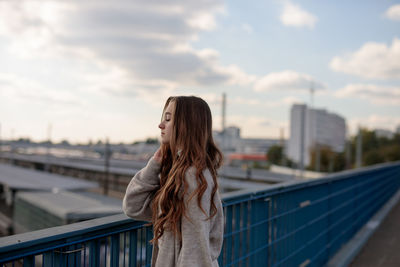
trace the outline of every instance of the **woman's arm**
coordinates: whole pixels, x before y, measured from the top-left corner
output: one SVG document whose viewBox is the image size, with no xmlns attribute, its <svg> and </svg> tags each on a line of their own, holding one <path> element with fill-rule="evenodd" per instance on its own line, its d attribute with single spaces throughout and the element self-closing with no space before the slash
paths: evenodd
<svg viewBox="0 0 400 267">
<path fill-rule="evenodd" d="M 161 165 L 157 154 L 158 150 L 155 155 L 150 159 L 146 167 L 139 171 L 132 179 L 127 187 L 125 195 L 123 201 L 123 210 L 126 215 L 137 220 L 151 221 L 152 216 L 152 212 L 151 207 L 152 201 L 155 191 L 159 188 L 160 184 L 159 176 Z"/>
<path fill-rule="evenodd" d="M 185 178 L 188 185 L 188 189 L 184 196 L 187 217 L 183 216 L 181 225 L 182 235 L 182 246 L 179 254 L 177 267 L 189 266 L 193 267 L 208 266 L 216 266 L 216 261 L 221 249 L 223 240 L 223 216 L 222 205 L 218 194 L 215 195 L 214 202 L 217 207 L 217 213 L 213 218 L 208 219 L 210 212 L 210 202 L 212 189 L 213 185 L 212 178 L 207 179 L 209 188 L 205 192 L 202 197 L 201 204 L 206 213 L 205 215 L 198 205 L 197 195 L 190 199 L 191 194 L 198 188 L 194 169 L 190 169 L 186 174 Z M 204 175 L 210 175 L 208 172 L 207 170 Z"/>
</svg>

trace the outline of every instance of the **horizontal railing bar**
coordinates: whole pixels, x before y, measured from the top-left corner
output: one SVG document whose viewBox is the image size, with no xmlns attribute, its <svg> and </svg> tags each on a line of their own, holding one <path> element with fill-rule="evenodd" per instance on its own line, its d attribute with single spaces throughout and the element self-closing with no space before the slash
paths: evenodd
<svg viewBox="0 0 400 267">
<path fill-rule="evenodd" d="M 309 187 L 317 186 L 317 185 L 329 183 L 336 182 L 341 179 L 334 179 L 334 177 L 329 178 L 323 177 L 324 178 L 319 178 L 313 181 L 306 181 L 308 182 L 301 181 L 289 182 L 276 185 L 267 189 L 268 190 L 262 189 L 259 191 L 253 191 L 246 196 L 242 196 L 240 199 L 236 199 L 233 201 L 228 201 L 224 199 L 224 206 L 229 206 L 240 203 L 246 201 L 257 200 L 263 198 L 271 197 L 278 194 L 282 194 L 299 190 Z M 354 176 L 350 177 L 344 177 L 345 178 L 354 178 Z"/>
<path fill-rule="evenodd" d="M 253 200 L 265 196 L 269 196 L 276 193 L 280 193 L 285 192 L 284 189 L 289 188 L 292 190 L 300 189 L 305 187 L 314 186 L 319 184 L 323 184 L 341 180 L 355 178 L 353 177 L 370 172 L 376 172 L 388 167 L 400 168 L 400 161 L 377 164 L 373 166 L 358 168 L 359 169 L 348 170 L 337 173 L 332 174 L 319 178 L 311 180 L 306 181 L 302 180 L 286 182 L 273 185 L 269 186 L 268 189 L 250 190 L 246 190 L 235 192 L 226 193 L 223 200 L 226 205 L 231 205 L 231 200 L 235 203 L 238 197 L 242 199 L 246 198 L 243 193 L 247 192 L 249 198 L 245 200 Z"/>
<path fill-rule="evenodd" d="M 268 219 L 263 220 L 259 221 L 256 223 L 246 227 L 237 230 L 230 233 L 225 234 L 224 237 L 229 237 L 239 233 L 260 225 L 270 221 L 275 220 L 281 217 L 289 215 L 301 210 L 305 208 L 303 207 L 298 207 L 294 209 L 293 209 L 268 218 Z M 340 193 L 336 193 L 330 194 L 326 197 L 321 198 L 313 201 L 307 206 L 307 208 L 320 203 L 323 201 L 325 201 L 337 196 L 344 192 L 347 192 L 353 190 L 353 189 L 358 187 L 363 186 L 369 183 L 374 182 L 374 180 L 369 180 L 364 182 L 363 182 L 350 187 L 339 191 Z M 340 206 L 335 208 L 329 212 L 325 213 L 328 215 L 332 213 L 354 201 L 354 199 L 351 199 L 341 204 Z M 374 188 L 373 186 L 372 188 L 368 189 L 370 191 L 365 191 L 357 196 L 355 199 L 361 198 L 362 197 L 367 194 L 371 191 L 375 189 Z M 376 179 L 378 178 L 373 178 Z"/>
<path fill-rule="evenodd" d="M 348 205 L 352 203 L 356 200 L 366 195 L 372 191 L 376 191 L 377 187 L 373 187 L 370 191 L 363 192 L 361 196 L 361 194 L 356 197 L 349 200 L 345 202 L 338 207 L 336 207 L 330 211 L 325 213 L 322 215 L 308 222 L 302 226 L 280 238 L 273 241 L 272 244 L 281 241 L 289 236 L 293 235 L 307 227 L 312 225 L 325 218 L 338 210 L 343 208 L 343 207 Z M 358 210 L 366 204 L 364 202 L 362 205 L 358 206 L 355 210 Z M 385 182 L 390 185 L 390 181 Z M 384 184 L 379 186 L 379 187 L 383 187 Z M 350 214 L 353 215 L 353 213 Z M 332 224 L 335 225 L 335 224 L 336 223 Z"/>
</svg>

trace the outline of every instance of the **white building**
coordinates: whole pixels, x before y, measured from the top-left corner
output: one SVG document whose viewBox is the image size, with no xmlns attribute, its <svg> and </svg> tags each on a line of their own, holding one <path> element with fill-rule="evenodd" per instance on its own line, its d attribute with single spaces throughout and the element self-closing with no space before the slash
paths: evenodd
<svg viewBox="0 0 400 267">
<path fill-rule="evenodd" d="M 304 165 L 305 166 L 309 165 L 311 160 L 310 155 L 311 150 L 316 146 L 316 144 L 329 147 L 336 152 L 341 152 L 344 150 L 346 137 L 346 123 L 344 118 L 336 114 L 328 112 L 324 109 L 318 109 L 308 108 L 307 105 L 301 104 L 296 104 L 291 107 L 290 124 L 290 135 L 287 152 L 289 158 L 298 163 L 301 163 L 301 155 L 303 155 Z"/>
</svg>

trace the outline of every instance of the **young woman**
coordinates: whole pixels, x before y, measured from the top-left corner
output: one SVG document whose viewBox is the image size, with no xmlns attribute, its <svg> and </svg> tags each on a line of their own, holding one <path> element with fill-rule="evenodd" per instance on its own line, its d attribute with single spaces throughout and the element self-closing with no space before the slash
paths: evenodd
<svg viewBox="0 0 400 267">
<path fill-rule="evenodd" d="M 192 96 L 169 97 L 163 111 L 162 120 L 159 126 L 161 130 L 161 146 L 149 161 L 146 167 L 139 171 L 132 179 L 127 188 L 123 203 L 123 209 L 126 215 L 138 220 L 152 221 L 154 237 L 152 241 L 153 247 L 152 266 L 159 267 L 194 267 L 199 266 L 210 267 L 218 266 L 217 259 L 220 253 L 223 241 L 223 223 L 224 219 L 222 205 L 218 191 L 217 170 L 221 166 L 222 155 L 214 143 L 212 136 L 212 121 L 211 112 L 207 103 L 200 98 Z"/>
</svg>

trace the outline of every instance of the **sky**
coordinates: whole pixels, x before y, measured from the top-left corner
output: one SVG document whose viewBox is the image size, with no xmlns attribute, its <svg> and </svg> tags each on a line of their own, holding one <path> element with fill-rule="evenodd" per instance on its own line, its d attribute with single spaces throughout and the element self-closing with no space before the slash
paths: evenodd
<svg viewBox="0 0 400 267">
<path fill-rule="evenodd" d="M 206 100 L 212 109 L 214 129 L 221 130 L 222 113 L 221 102 L 223 92 L 227 95 L 226 125 L 240 127 L 242 137 L 265 138 L 279 138 L 282 133 L 288 139 L 290 108 L 293 103 L 304 103 L 343 116 L 346 120 L 349 135 L 355 134 L 357 127 L 378 128 L 394 131 L 400 124 L 400 1 L 382 0 L 347 1 L 279 0 L 222 1 L 218 0 L 148 0 L 144 1 L 126 0 L 102 1 L 48 0 L 0 0 L 0 139 L 30 138 L 35 141 L 51 140 L 56 142 L 66 139 L 73 143 L 103 140 L 107 138 L 112 142 L 131 142 L 160 136 L 158 126 L 165 101 L 170 95 L 196 95 Z M 312 99 L 310 92 L 311 86 L 316 90 Z"/>
</svg>

